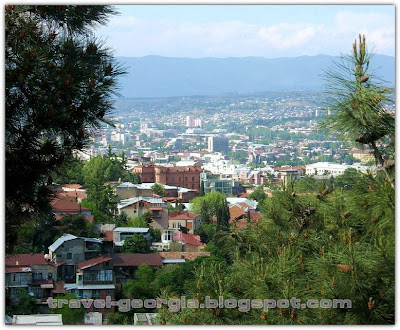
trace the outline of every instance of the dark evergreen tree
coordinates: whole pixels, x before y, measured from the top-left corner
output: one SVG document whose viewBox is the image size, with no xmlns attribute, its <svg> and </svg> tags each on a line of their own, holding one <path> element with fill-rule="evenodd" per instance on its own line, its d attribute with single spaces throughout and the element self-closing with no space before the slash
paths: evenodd
<svg viewBox="0 0 400 330">
<path fill-rule="evenodd" d="M 205 194 L 204 185 L 204 181 L 201 181 L 200 189 L 199 194 L 199 196 L 204 196 Z"/>
<path fill-rule="evenodd" d="M 6 175 L 6 249 L 12 251 L 17 238 L 19 225 L 27 221 L 35 212 L 45 209 L 52 194 L 47 185 L 51 182 L 51 172 L 64 163 L 75 149 L 81 149 L 86 145 L 88 134 L 102 122 L 107 122 L 106 118 L 112 107 L 112 95 L 116 90 L 117 77 L 123 72 L 114 60 L 110 51 L 100 42 L 94 38 L 91 30 L 94 26 L 106 23 L 109 15 L 115 13 L 110 6 L 43 6 L 7 5 L 5 12 L 5 72 L 6 122 L 5 137 Z"/>
</svg>

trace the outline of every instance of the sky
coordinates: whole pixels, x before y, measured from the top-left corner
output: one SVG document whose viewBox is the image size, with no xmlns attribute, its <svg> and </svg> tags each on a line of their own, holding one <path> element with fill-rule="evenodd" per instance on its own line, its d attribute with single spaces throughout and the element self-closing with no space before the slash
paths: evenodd
<svg viewBox="0 0 400 330">
<path fill-rule="evenodd" d="M 105 41 L 114 51 L 115 56 L 137 57 L 151 55 L 198 58 L 205 57 L 241 57 L 254 56 L 272 58 L 322 54 L 333 55 L 348 54 L 352 48 L 352 44 L 359 33 L 365 34 L 368 48 L 375 53 L 395 56 L 395 5 L 389 5 L 123 5 L 114 7 L 121 14 L 112 17 L 107 25 L 96 30 L 96 35 Z"/>
</svg>

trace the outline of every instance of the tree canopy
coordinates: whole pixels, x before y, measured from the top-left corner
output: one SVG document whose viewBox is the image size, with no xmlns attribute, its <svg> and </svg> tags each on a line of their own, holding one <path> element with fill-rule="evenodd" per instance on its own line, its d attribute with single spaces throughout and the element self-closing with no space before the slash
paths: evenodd
<svg viewBox="0 0 400 330">
<path fill-rule="evenodd" d="M 87 143 L 89 134 L 103 122 L 108 122 L 107 117 L 112 108 L 112 96 L 116 93 L 117 79 L 124 71 L 114 60 L 111 51 L 93 36 L 93 27 L 107 23 L 108 16 L 115 13 L 111 6 L 59 6 L 7 5 L 5 15 L 5 69 L 6 127 L 5 131 L 6 181 L 6 244 L 8 250 L 12 250 L 13 244 L 16 240 L 18 224 L 25 222 L 32 214 L 48 205 L 51 194 L 47 184 L 52 182 L 51 172 L 63 164 L 73 151 L 82 149 Z"/>
<path fill-rule="evenodd" d="M 393 105 L 394 90 L 384 85 L 370 70 L 370 63 L 373 59 L 372 53 L 368 53 L 365 36 L 359 35 L 359 40 L 354 42 L 352 54 L 341 58 L 333 67 L 326 71 L 326 91 L 331 97 L 331 103 L 332 115 L 323 122 L 321 127 L 330 129 L 333 133 L 337 133 L 357 146 L 367 146 L 373 150 L 376 162 L 385 172 L 389 181 L 394 187 L 395 145 L 395 118 L 394 113 L 388 110 L 388 106 Z"/>
</svg>

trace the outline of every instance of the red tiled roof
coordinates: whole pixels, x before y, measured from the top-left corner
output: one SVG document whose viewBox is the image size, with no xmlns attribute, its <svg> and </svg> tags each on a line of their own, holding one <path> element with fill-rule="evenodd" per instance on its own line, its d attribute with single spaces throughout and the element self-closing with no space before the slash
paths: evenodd
<svg viewBox="0 0 400 330">
<path fill-rule="evenodd" d="M 57 197 L 60 198 L 66 198 L 71 200 L 75 200 L 77 198 L 82 200 L 87 198 L 87 194 L 85 192 L 79 191 L 62 191 L 57 193 Z"/>
<path fill-rule="evenodd" d="M 46 260 L 45 261 L 44 254 L 39 253 L 35 254 L 31 253 L 33 254 L 21 254 L 7 255 L 5 258 L 5 265 L 9 267 L 12 266 L 19 266 L 44 265 L 55 265 L 51 262 Z"/>
<path fill-rule="evenodd" d="M 200 215 L 192 213 L 187 211 L 185 212 L 180 213 L 177 211 L 175 211 L 169 215 L 169 219 L 178 220 L 194 220 Z"/>
<path fill-rule="evenodd" d="M 78 269 L 82 269 L 89 268 L 102 263 L 112 260 L 112 258 L 111 257 L 107 257 L 102 256 L 80 262 L 76 264 L 77 268 Z"/>
<path fill-rule="evenodd" d="M 21 273 L 30 272 L 33 270 L 29 267 L 10 267 L 6 266 L 5 271 L 5 273 Z"/>
<path fill-rule="evenodd" d="M 74 212 L 85 211 L 89 211 L 91 210 L 80 205 L 76 202 L 75 198 L 64 197 L 62 198 L 56 198 L 51 201 L 51 204 L 53 211 L 58 212 Z"/>
<path fill-rule="evenodd" d="M 94 215 L 89 215 L 83 214 L 83 215 L 88 222 L 93 223 L 94 223 Z M 57 221 L 61 220 L 64 216 L 69 215 L 71 215 L 71 213 L 66 213 L 68 214 L 59 214 L 55 215 L 55 220 Z"/>
<path fill-rule="evenodd" d="M 235 205 L 233 205 L 233 206 L 229 208 L 230 217 L 231 219 L 235 219 L 239 218 L 243 216 L 245 216 L 245 214 L 244 210 L 239 207 Z"/>
<path fill-rule="evenodd" d="M 297 171 L 301 170 L 305 171 L 305 167 L 303 166 L 298 166 L 292 167 L 288 166 L 286 167 L 276 167 L 272 169 L 275 171 L 280 171 L 293 170 Z"/>
<path fill-rule="evenodd" d="M 164 259 L 183 259 L 192 261 L 196 259 L 198 257 L 206 256 L 210 256 L 210 252 L 159 252 L 158 254 Z"/>
<path fill-rule="evenodd" d="M 159 254 L 155 253 L 146 254 L 132 253 L 121 253 L 112 255 L 113 263 L 114 267 L 141 266 L 139 265 L 145 264 L 149 266 L 158 266 L 162 265 L 162 260 Z"/>
<path fill-rule="evenodd" d="M 174 241 L 182 241 L 183 243 L 195 246 L 199 246 L 206 245 L 203 243 L 199 241 L 201 240 L 197 239 L 198 235 L 196 235 L 187 234 L 180 232 L 176 232 L 178 233 L 174 233 L 173 237 Z"/>
</svg>

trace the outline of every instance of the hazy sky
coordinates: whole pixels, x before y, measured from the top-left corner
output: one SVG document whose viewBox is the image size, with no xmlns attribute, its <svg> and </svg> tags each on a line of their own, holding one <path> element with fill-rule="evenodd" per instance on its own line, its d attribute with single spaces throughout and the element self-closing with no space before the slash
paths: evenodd
<svg viewBox="0 0 400 330">
<path fill-rule="evenodd" d="M 107 45 L 114 49 L 116 56 L 134 56 L 157 55 L 173 57 L 236 57 L 259 56 L 272 58 L 322 54 L 337 55 L 350 52 L 355 38 L 361 33 L 366 35 L 368 48 L 376 53 L 395 56 L 395 5 L 389 5 L 184 5 L 125 5 L 114 7 L 120 12 L 119 16 L 112 17 L 108 25 L 97 30 L 96 34 L 106 40 Z"/>
</svg>

